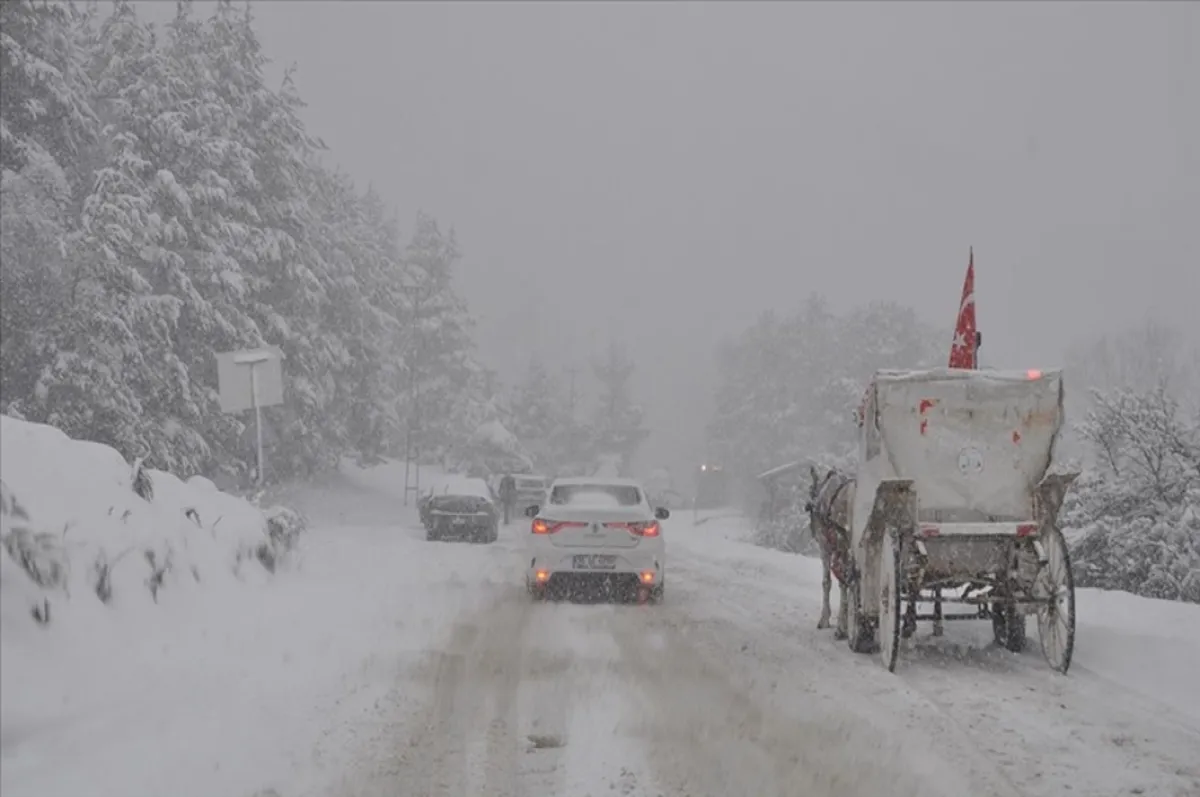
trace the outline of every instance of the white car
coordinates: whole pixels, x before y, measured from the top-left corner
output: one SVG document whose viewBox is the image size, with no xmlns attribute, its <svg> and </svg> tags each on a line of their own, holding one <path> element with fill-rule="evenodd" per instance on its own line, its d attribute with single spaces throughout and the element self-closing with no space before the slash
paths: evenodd
<svg viewBox="0 0 1200 797">
<path fill-rule="evenodd" d="M 550 479 L 544 476 L 525 474 L 514 474 L 515 492 L 515 505 L 520 508 L 539 503 L 545 499 L 546 492 L 550 484 Z"/>
<path fill-rule="evenodd" d="M 527 587 L 536 598 L 597 596 L 656 602 L 662 600 L 665 582 L 665 548 L 662 521 L 669 517 L 668 509 L 652 507 L 641 485 L 632 480 L 592 477 L 557 479 L 546 493 L 547 505 L 529 507 L 525 512 L 531 519 L 528 541 Z"/>
</svg>

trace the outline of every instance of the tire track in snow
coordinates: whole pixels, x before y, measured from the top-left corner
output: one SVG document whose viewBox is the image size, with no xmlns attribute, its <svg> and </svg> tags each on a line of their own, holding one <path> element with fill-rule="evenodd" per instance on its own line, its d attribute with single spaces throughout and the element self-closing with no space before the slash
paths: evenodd
<svg viewBox="0 0 1200 797">
<path fill-rule="evenodd" d="M 576 691 L 571 683 L 580 677 L 568 619 L 541 613 L 536 640 L 529 625 L 537 612 L 555 613 L 559 606 L 532 606 L 523 589 L 509 583 L 491 591 L 481 607 L 463 612 L 453 621 L 447 641 L 414 670 L 400 674 L 393 692 L 411 694 L 415 687 L 428 689 L 428 697 L 415 711 L 411 699 L 391 699 L 377 707 L 380 714 L 389 714 L 389 728 L 382 739 L 360 748 L 360 755 L 377 761 L 369 776 L 341 789 L 340 797 L 523 797 L 527 794 L 562 794 L 562 749 L 533 749 L 528 737 L 535 734 L 565 739 Z"/>
<path fill-rule="evenodd" d="M 730 650 L 729 628 L 700 627 L 686 615 L 664 609 L 630 616 L 612 626 L 622 654 L 623 668 L 639 693 L 641 710 L 626 722 L 650 750 L 647 759 L 665 796 L 720 797 L 731 794 L 753 794 L 757 797 L 842 797 L 886 794 L 897 797 L 938 794 L 926 778 L 909 770 L 888 753 L 887 738 L 868 724 L 830 713 L 815 699 L 801 711 L 789 710 L 785 703 L 774 699 L 775 686 L 745 681 L 729 664 L 739 657 Z"/>
<path fill-rule="evenodd" d="M 561 657 L 572 662 L 570 670 L 557 679 L 554 687 L 566 697 L 563 707 L 557 709 L 543 701 L 538 717 L 547 720 L 546 708 L 555 713 L 547 725 L 562 729 L 564 746 L 557 758 L 558 776 L 556 789 L 529 790 L 528 794 L 552 794 L 558 797 L 589 797 L 607 794 L 617 797 L 660 797 L 663 793 L 647 781 L 644 750 L 623 726 L 630 712 L 638 709 L 628 679 L 622 671 L 620 649 L 613 635 L 612 627 L 626 607 L 609 605 L 587 606 L 561 604 L 549 608 L 555 615 L 548 624 Z"/>
<path fill-rule="evenodd" d="M 699 655 L 706 655 L 732 679 L 742 679 L 735 688 L 758 693 L 760 704 L 769 705 L 785 736 L 797 736 L 790 728 L 801 718 L 820 716 L 821 732 L 802 734 L 806 763 L 797 782 L 814 775 L 827 779 L 832 772 L 853 773 L 858 782 L 833 785 L 827 780 L 797 793 L 788 785 L 779 794 L 871 795 L 876 788 L 887 794 L 952 794 L 963 790 L 976 796 L 1027 797 L 992 760 L 943 725 L 943 714 L 935 704 L 878 666 L 877 657 L 853 655 L 844 641 L 834 642 L 829 631 L 816 632 L 813 607 L 796 606 L 791 584 L 778 584 L 774 573 L 761 572 L 760 577 L 743 578 L 732 574 L 740 565 L 761 570 L 751 563 L 715 557 L 689 543 L 674 547 L 672 561 L 676 593 L 671 606 L 687 608 L 691 629 L 680 637 L 691 640 Z M 687 627 L 688 620 L 669 621 L 663 620 Z M 787 587 L 773 596 L 774 587 Z"/>
<path fill-rule="evenodd" d="M 420 716 L 414 730 L 417 735 L 409 738 L 409 745 L 417 757 L 416 764 L 427 771 L 419 772 L 411 787 L 417 787 L 412 793 L 435 797 L 466 794 L 467 761 L 466 746 L 466 705 L 472 696 L 465 678 L 470 649 L 478 637 L 479 629 L 475 623 L 468 619 L 456 623 L 446 649 L 438 653 L 434 672 L 433 695 L 430 705 Z"/>
<path fill-rule="evenodd" d="M 474 648 L 466 688 L 475 690 L 477 697 L 467 733 L 478 738 L 479 758 L 472 757 L 469 761 L 470 782 L 464 794 L 486 797 L 517 797 L 521 794 L 518 743 L 520 724 L 520 692 L 526 665 L 525 639 L 530 617 L 529 606 L 522 591 L 511 588 L 502 591 L 494 604 L 485 609 L 478 621 L 483 625 L 484 633 Z"/>
<path fill-rule="evenodd" d="M 900 675 L 942 711 L 947 723 L 958 727 L 964 736 L 976 736 L 979 744 L 1028 795 L 1061 794 L 1061 784 L 1068 783 L 1077 797 L 1108 797 L 1131 794 L 1189 797 L 1200 795 L 1200 764 L 1195 751 L 1200 750 L 1200 731 L 1174 711 L 1078 666 L 1066 678 L 1049 670 L 1041 656 L 1036 635 L 1032 633 L 1028 652 L 1017 655 L 979 640 L 967 649 L 923 634 L 906 643 L 900 656 L 910 655 L 913 665 Z M 975 686 L 970 690 L 945 691 L 945 670 L 953 668 L 955 678 Z"/>
</svg>

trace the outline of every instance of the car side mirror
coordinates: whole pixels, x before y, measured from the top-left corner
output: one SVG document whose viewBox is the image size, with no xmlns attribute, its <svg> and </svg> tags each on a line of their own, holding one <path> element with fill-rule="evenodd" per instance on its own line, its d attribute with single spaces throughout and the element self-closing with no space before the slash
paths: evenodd
<svg viewBox="0 0 1200 797">
<path fill-rule="evenodd" d="M 532 518 L 536 517 L 540 510 L 540 506 L 536 505 L 527 506 L 524 512 L 525 516 Z"/>
<path fill-rule="evenodd" d="M 656 519 L 661 520 L 667 520 L 670 516 L 670 512 L 667 508 L 661 507 L 656 508 L 654 513 Z"/>
</svg>

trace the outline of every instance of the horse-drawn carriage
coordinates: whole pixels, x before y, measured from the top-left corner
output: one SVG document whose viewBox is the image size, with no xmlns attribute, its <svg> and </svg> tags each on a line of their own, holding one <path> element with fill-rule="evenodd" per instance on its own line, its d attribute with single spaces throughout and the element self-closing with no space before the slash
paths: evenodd
<svg viewBox="0 0 1200 797">
<path fill-rule="evenodd" d="M 847 485 L 848 533 L 843 600 L 850 599 L 844 627 L 851 648 L 857 652 L 877 651 L 888 670 L 895 670 L 900 638 L 912 635 L 918 619 L 932 619 L 939 634 L 943 619 L 991 619 L 996 641 L 1013 651 L 1025 648 L 1025 616 L 1035 613 L 1042 651 L 1052 668 L 1065 673 L 1070 664 L 1074 639 L 1074 589 L 1066 543 L 1056 521 L 1065 493 L 1078 474 L 1051 474 L 1049 470 L 1064 414 L 1061 371 L 1010 372 L 937 369 L 917 372 L 879 371 L 870 384 L 861 419 L 857 476 Z M 942 602 L 973 606 L 970 613 L 942 615 Z M 917 603 L 934 603 L 933 615 L 917 615 Z"/>
</svg>

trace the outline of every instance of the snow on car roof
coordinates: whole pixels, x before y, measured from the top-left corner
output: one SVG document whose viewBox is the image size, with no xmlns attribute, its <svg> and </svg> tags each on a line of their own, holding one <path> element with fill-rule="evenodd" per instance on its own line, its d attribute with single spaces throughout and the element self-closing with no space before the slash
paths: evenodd
<svg viewBox="0 0 1200 797">
<path fill-rule="evenodd" d="M 447 476 L 443 482 L 434 489 L 433 494 L 438 495 L 473 496 L 491 499 L 491 492 L 484 480 L 472 477 L 459 477 Z"/>
</svg>

